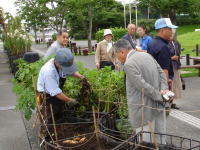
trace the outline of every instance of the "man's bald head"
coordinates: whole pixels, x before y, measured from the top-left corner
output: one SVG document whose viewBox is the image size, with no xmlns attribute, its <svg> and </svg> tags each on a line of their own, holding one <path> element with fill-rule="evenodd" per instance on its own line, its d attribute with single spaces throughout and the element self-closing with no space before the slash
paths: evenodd
<svg viewBox="0 0 200 150">
<path fill-rule="evenodd" d="M 131 36 L 133 36 L 135 32 L 135 27 L 136 29 L 135 24 L 130 24 L 127 26 L 128 32 Z"/>
</svg>

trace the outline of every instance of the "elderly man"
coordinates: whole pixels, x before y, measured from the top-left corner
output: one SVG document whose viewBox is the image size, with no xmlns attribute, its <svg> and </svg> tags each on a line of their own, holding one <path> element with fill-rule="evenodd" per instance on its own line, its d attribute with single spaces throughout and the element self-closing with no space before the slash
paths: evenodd
<svg viewBox="0 0 200 150">
<path fill-rule="evenodd" d="M 127 28 L 128 30 L 128 34 L 124 35 L 123 38 L 124 39 L 128 40 L 130 43 L 133 49 L 135 49 L 137 44 L 137 42 L 135 36 L 134 37 L 135 31 L 135 27 L 136 29 L 135 24 L 129 24 Z"/>
<path fill-rule="evenodd" d="M 52 43 L 52 44 L 48 49 L 45 55 L 45 59 L 46 58 L 52 55 L 55 55 L 57 51 L 61 48 L 64 48 L 68 42 L 69 37 L 67 36 L 69 36 L 67 32 L 67 31 L 64 30 L 57 33 L 57 40 Z"/>
<path fill-rule="evenodd" d="M 142 112 L 141 90 L 144 89 L 144 104 L 146 107 L 144 107 L 144 131 L 149 131 L 148 125 L 148 121 L 152 123 L 154 132 L 165 133 L 166 131 L 165 105 L 165 103 L 162 98 L 162 94 L 168 92 L 168 89 L 166 77 L 163 71 L 159 65 L 153 57 L 147 53 L 138 52 L 134 50 L 128 41 L 124 39 L 121 39 L 114 44 L 114 49 L 117 57 L 122 64 L 124 64 L 124 68 L 126 75 L 126 90 L 128 107 L 129 117 L 132 126 L 136 129 L 136 133 L 141 132 L 141 116 Z M 143 141 L 150 142 L 149 135 L 144 134 Z M 159 137 L 157 137 L 159 143 L 161 142 Z M 162 138 L 162 142 L 166 142 L 164 138 Z M 152 107 L 152 109 L 147 107 Z"/>
<path fill-rule="evenodd" d="M 170 90 L 171 90 L 171 83 L 174 75 L 173 70 L 171 58 L 171 53 L 168 45 L 171 40 L 172 34 L 172 29 L 176 29 L 178 27 L 174 25 L 172 25 L 170 18 L 162 18 L 155 21 L 155 28 L 157 32 L 157 36 L 148 47 L 147 52 L 153 56 L 161 67 L 165 73 L 167 78 Z M 179 109 L 174 103 L 172 106 L 172 108 Z"/>
<path fill-rule="evenodd" d="M 69 103 L 74 104 L 77 102 L 74 99 L 69 97 L 62 92 L 62 90 L 65 80 L 64 81 L 60 72 L 64 73 L 66 75 L 75 77 L 80 79 L 81 80 L 85 79 L 83 75 L 79 74 L 76 69 L 76 67 L 74 63 L 74 57 L 71 52 L 65 48 L 60 48 L 56 53 L 55 58 L 50 59 L 41 69 L 39 73 L 37 84 L 37 90 L 40 97 L 43 98 L 45 92 L 46 96 L 46 101 L 47 115 L 48 121 L 50 120 L 51 122 L 50 115 L 51 117 L 50 108 L 50 104 L 52 104 L 53 109 L 55 116 L 56 121 L 59 121 L 59 119 L 62 119 L 65 103 Z"/>
</svg>

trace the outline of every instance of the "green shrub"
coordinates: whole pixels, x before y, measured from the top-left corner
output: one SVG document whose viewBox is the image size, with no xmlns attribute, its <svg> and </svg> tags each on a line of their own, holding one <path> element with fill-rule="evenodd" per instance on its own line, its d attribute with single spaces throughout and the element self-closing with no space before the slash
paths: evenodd
<svg viewBox="0 0 200 150">
<path fill-rule="evenodd" d="M 81 96 L 80 90 L 82 86 L 80 81 L 76 78 L 71 77 L 67 77 L 67 79 L 63 89 L 63 93 L 70 97 L 75 98 L 80 103 L 80 107 L 76 108 L 77 112 L 82 112 L 83 110 L 87 111 L 91 111 L 93 105 L 97 111 L 99 107 L 99 111 L 108 112 L 113 108 L 113 101 L 120 100 L 126 105 L 125 92 L 124 81 L 123 83 L 124 73 L 122 72 L 118 72 L 112 71 L 110 67 L 104 68 L 98 71 L 95 69 L 91 70 L 84 68 L 82 64 L 78 63 L 77 65 L 78 71 L 82 74 L 87 78 L 91 85 L 91 94 L 87 96 Z M 19 61 L 18 59 L 19 69 L 13 81 L 13 89 L 17 96 L 17 103 L 16 108 L 22 112 L 23 112 L 26 119 L 31 119 L 32 112 L 35 108 L 36 102 L 34 94 L 34 88 L 36 85 L 37 80 L 40 69 L 45 63 L 48 60 L 42 59 L 33 63 L 28 63 L 20 59 Z M 119 116 L 127 116 L 127 108 L 123 106 L 119 112 Z M 99 100 L 106 101 L 99 105 Z M 34 84 L 32 79 L 36 82 Z"/>
<path fill-rule="evenodd" d="M 127 29 L 121 28 L 109 28 L 112 30 L 113 36 L 113 41 L 116 41 L 120 39 L 126 34 L 127 34 Z M 96 32 L 95 38 L 98 42 L 102 40 L 103 40 L 103 36 L 104 30 L 100 30 Z"/>
<path fill-rule="evenodd" d="M 18 17 L 13 18 L 15 17 L 10 16 L 7 21 L 9 22 L 5 25 L 5 28 L 3 32 L 3 39 L 4 47 L 8 52 L 11 55 L 19 55 L 25 53 L 26 51 L 30 51 L 31 45 L 31 41 L 29 36 L 26 32 L 25 29 L 21 23 L 21 19 L 22 18 Z"/>
<path fill-rule="evenodd" d="M 138 21 L 138 25 L 141 25 L 139 24 L 144 25 L 145 25 L 149 33 L 153 31 L 155 31 L 155 27 L 154 26 L 156 19 L 141 19 L 139 20 Z M 134 23 L 137 21 L 133 20 Z"/>
<path fill-rule="evenodd" d="M 57 37 L 57 34 L 53 34 L 52 36 L 52 40 L 55 41 L 56 41 Z"/>
<path fill-rule="evenodd" d="M 196 25 L 196 24 L 200 25 L 200 18 L 177 18 L 177 25 L 180 25 L 178 26 L 183 25 Z"/>
<path fill-rule="evenodd" d="M 148 32 L 152 32 L 155 31 L 154 25 L 156 20 L 154 19 L 140 19 L 142 20 L 138 20 L 138 25 L 143 24 L 141 25 L 145 25 L 148 31 Z M 113 41 L 116 41 L 120 39 L 126 34 L 127 34 L 127 29 L 121 28 L 109 28 L 112 30 L 113 36 Z M 97 31 L 95 35 L 95 38 L 97 41 L 98 42 L 103 40 L 103 37 L 104 29 Z M 135 34 L 136 38 L 139 38 L 136 32 Z M 133 23 L 135 23 L 135 20 L 133 20 Z"/>
</svg>

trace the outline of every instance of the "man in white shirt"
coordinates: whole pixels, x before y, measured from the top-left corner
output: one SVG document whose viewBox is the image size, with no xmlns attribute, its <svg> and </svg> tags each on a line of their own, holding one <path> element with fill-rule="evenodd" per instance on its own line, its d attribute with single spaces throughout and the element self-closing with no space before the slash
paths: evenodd
<svg viewBox="0 0 200 150">
<path fill-rule="evenodd" d="M 77 71 L 76 66 L 74 63 L 74 57 L 71 52 L 72 51 L 69 51 L 65 48 L 60 48 L 56 53 L 55 58 L 50 59 L 41 69 L 39 73 L 37 84 L 37 90 L 40 95 L 44 96 L 44 92 L 46 95 L 46 99 L 47 115 L 49 115 L 47 118 L 50 118 L 50 110 L 49 107 L 51 103 L 52 105 L 55 116 L 56 119 L 59 120 L 59 118 L 62 118 L 62 112 L 64 108 L 65 104 L 65 102 L 73 104 L 77 104 L 76 100 L 65 95 L 62 91 L 63 86 L 66 79 L 67 78 L 63 78 L 63 74 L 68 76 L 72 76 L 80 79 L 81 80 L 85 79 L 83 75 L 79 74 Z M 63 73 L 61 75 L 60 71 L 61 72 Z M 51 122 L 51 119 L 47 119 L 50 120 Z"/>
</svg>

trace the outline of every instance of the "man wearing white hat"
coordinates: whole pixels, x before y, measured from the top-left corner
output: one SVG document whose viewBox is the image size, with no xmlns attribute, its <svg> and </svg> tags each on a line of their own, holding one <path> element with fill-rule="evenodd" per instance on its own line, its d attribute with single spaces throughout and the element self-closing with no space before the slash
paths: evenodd
<svg viewBox="0 0 200 150">
<path fill-rule="evenodd" d="M 111 66 L 112 69 L 115 69 L 115 66 L 113 62 L 114 60 L 112 56 L 112 51 L 111 49 L 113 45 L 112 39 L 113 37 L 112 31 L 109 29 L 105 29 L 104 32 L 104 40 L 98 43 L 95 55 L 95 61 L 97 69 L 100 69 L 106 66 Z"/>
</svg>

